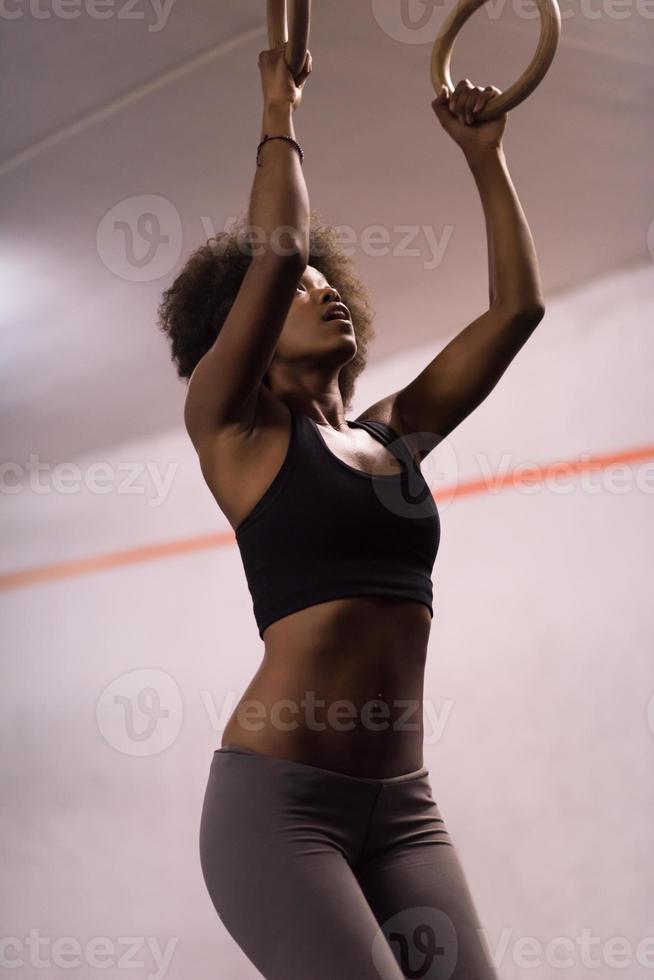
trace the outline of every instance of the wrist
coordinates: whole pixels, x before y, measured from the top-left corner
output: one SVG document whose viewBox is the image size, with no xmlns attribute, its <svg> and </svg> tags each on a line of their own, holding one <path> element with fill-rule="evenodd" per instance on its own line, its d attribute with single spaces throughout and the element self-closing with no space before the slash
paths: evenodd
<svg viewBox="0 0 654 980">
<path fill-rule="evenodd" d="M 263 113 L 261 131 L 261 139 L 266 135 L 284 135 L 295 136 L 293 122 L 293 111 L 290 103 L 266 103 Z"/>
<path fill-rule="evenodd" d="M 293 111 L 293 103 L 289 100 L 284 100 L 280 101 L 265 101 L 263 113 L 265 118 L 280 118 L 281 120 L 291 118 Z"/>
<path fill-rule="evenodd" d="M 467 162 L 472 170 L 478 169 L 494 162 L 504 159 L 504 151 L 501 143 L 488 143 L 469 148 L 464 150 L 464 154 Z"/>
</svg>

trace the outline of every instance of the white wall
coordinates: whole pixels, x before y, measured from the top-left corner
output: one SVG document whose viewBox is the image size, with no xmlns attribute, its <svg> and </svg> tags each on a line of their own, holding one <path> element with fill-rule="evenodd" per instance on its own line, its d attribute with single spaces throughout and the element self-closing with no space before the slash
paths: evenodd
<svg viewBox="0 0 654 980">
<path fill-rule="evenodd" d="M 541 464 L 650 446 L 649 458 L 624 466 L 612 484 L 609 469 L 567 479 L 567 493 L 546 485 L 464 495 L 441 503 L 442 541 L 434 572 L 435 612 L 426 680 L 425 755 L 434 791 L 468 874 L 491 947 L 503 943 L 501 979 L 587 976 L 607 980 L 617 972 L 607 942 L 624 936 L 632 949 L 616 957 L 623 978 L 654 976 L 654 938 L 648 963 L 637 963 L 637 945 L 654 933 L 651 909 L 654 886 L 654 724 L 651 595 L 654 472 L 652 315 L 654 283 L 651 266 L 643 266 L 549 303 L 545 319 L 489 398 L 425 463 L 425 474 L 439 488 L 528 462 Z M 0 598 L 5 650 L 0 721 L 3 865 L 2 934 L 18 941 L 4 955 L 24 960 L 18 976 L 247 980 L 258 976 L 217 919 L 201 878 L 196 837 L 209 762 L 225 722 L 263 653 L 237 549 L 233 544 L 6 591 Z M 98 459 L 110 463 L 110 493 L 52 491 L 56 473 L 42 476 L 46 492 L 3 493 L 3 571 L 228 529 L 201 478 L 193 449 L 181 429 L 77 461 L 84 482 Z M 428 346 L 369 369 L 360 381 L 354 413 L 411 379 L 437 351 Z M 129 735 L 119 693 L 133 700 L 141 688 L 154 687 L 167 714 L 142 741 Z M 82 951 L 80 969 L 56 965 L 52 943 L 65 936 L 83 944 L 99 936 L 116 945 L 107 969 L 98 969 Z M 523 938 L 573 940 L 570 966 L 558 969 L 541 954 L 520 958 Z M 148 949 L 133 954 L 142 967 L 118 966 L 126 936 L 174 947 L 168 966 L 157 971 Z M 161 501 L 142 467 L 148 460 L 173 481 Z M 47 969 L 35 967 L 25 941 L 31 928 L 40 932 Z M 141 494 L 119 489 L 128 463 L 140 465 Z M 586 967 L 577 943 L 587 929 L 598 968 Z M 136 709 L 137 732 L 149 723 Z"/>
</svg>

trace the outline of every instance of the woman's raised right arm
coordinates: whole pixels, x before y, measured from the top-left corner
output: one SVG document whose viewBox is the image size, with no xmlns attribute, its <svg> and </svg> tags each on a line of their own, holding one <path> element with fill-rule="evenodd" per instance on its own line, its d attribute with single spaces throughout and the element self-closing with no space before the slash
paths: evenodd
<svg viewBox="0 0 654 980">
<path fill-rule="evenodd" d="M 307 264 L 309 251 L 309 200 L 299 155 L 295 147 L 286 140 L 270 140 L 263 145 L 251 193 L 248 218 L 253 256 L 235 300 L 214 344 L 198 363 L 189 381 L 184 414 L 187 429 L 194 443 L 226 427 L 249 431 L 253 425 L 260 385 L 270 363 L 301 277 Z M 261 52 L 259 58 L 264 98 L 261 138 L 265 135 L 294 137 L 293 113 L 301 101 L 303 85 L 311 70 L 310 53 L 301 76 L 294 80 L 284 61 L 284 48 Z"/>
</svg>

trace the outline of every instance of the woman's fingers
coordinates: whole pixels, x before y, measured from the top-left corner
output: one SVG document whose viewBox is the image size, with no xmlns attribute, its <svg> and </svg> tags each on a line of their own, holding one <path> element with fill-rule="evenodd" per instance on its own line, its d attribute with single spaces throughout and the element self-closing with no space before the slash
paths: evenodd
<svg viewBox="0 0 654 980">
<path fill-rule="evenodd" d="M 450 96 L 449 92 L 446 85 L 442 85 L 440 90 L 434 102 L 440 105 L 447 103 Z"/>
<path fill-rule="evenodd" d="M 484 103 L 483 92 L 476 98 L 472 111 L 474 113 L 478 112 L 484 106 L 485 102 Z"/>
<path fill-rule="evenodd" d="M 481 92 L 479 96 L 479 106 L 474 111 L 474 115 L 480 111 L 485 107 L 489 100 L 496 96 L 501 94 L 501 90 L 495 86 L 486 86 Z"/>
<path fill-rule="evenodd" d="M 307 50 L 305 61 L 300 73 L 295 81 L 297 86 L 301 86 L 306 81 L 312 70 L 312 57 L 310 51 Z"/>
<path fill-rule="evenodd" d="M 450 111 L 457 115 L 461 123 L 471 125 L 474 121 L 475 115 L 482 110 L 490 99 L 497 94 L 501 94 L 500 89 L 494 86 L 487 86 L 483 89 L 477 86 L 473 86 L 468 79 L 463 79 L 458 83 L 450 100 L 449 105 Z"/>
<path fill-rule="evenodd" d="M 478 87 L 473 87 L 469 93 L 466 96 L 463 106 L 464 119 L 467 124 L 471 124 L 473 121 L 473 117 L 474 107 L 479 97 L 480 91 Z"/>
<path fill-rule="evenodd" d="M 463 101 L 466 95 L 472 87 L 470 81 L 467 79 L 461 79 L 455 87 L 450 99 L 449 106 L 450 111 L 461 118 Z"/>
<path fill-rule="evenodd" d="M 465 122 L 471 108 L 470 98 L 476 98 L 477 90 L 471 84 L 468 79 L 464 79 L 455 88 L 453 97 L 450 103 L 450 109 L 459 119 L 461 123 Z"/>
</svg>

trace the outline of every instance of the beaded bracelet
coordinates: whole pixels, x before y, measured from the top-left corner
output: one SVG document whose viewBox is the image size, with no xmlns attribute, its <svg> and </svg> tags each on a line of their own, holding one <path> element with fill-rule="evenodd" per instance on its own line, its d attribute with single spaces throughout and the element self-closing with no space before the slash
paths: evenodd
<svg viewBox="0 0 654 980">
<path fill-rule="evenodd" d="M 277 139 L 285 140 L 293 145 L 297 150 L 299 152 L 301 164 L 303 163 L 304 157 L 304 153 L 298 142 L 291 137 L 286 135 L 276 136 L 270 136 L 265 134 L 257 149 L 257 166 L 263 166 L 259 161 L 259 157 L 261 149 L 266 142 Z"/>
</svg>

